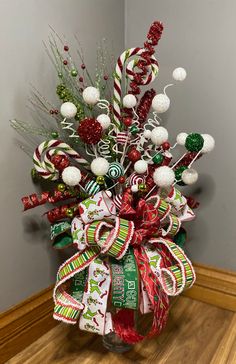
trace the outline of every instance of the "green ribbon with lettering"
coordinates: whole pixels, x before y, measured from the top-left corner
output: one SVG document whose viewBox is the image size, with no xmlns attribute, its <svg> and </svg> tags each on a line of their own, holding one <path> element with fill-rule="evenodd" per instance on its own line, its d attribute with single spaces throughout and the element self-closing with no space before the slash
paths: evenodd
<svg viewBox="0 0 236 364">
<path fill-rule="evenodd" d="M 82 301 L 83 296 L 86 282 L 87 278 L 87 269 L 75 274 L 72 279 L 70 290 L 71 292 L 71 296 L 80 302 Z"/>
<path fill-rule="evenodd" d="M 53 240 L 53 247 L 57 249 L 61 249 L 65 248 L 69 246 L 73 243 L 73 240 L 71 234 L 71 224 L 66 221 L 64 221 L 52 225 L 51 228 L 51 240 Z"/>
<path fill-rule="evenodd" d="M 117 260 L 111 257 L 112 284 L 112 303 L 114 307 L 121 308 L 138 309 L 139 293 L 138 271 L 133 251 L 133 248 L 130 247 L 125 255 L 121 260 Z"/>
</svg>

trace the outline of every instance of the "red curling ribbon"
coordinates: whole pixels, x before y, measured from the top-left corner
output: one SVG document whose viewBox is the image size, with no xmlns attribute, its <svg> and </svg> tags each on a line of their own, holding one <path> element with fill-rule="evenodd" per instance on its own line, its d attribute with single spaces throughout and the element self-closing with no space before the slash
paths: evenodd
<svg viewBox="0 0 236 364">
<path fill-rule="evenodd" d="M 50 223 L 53 223 L 59 220 L 61 220 L 65 218 L 68 218 L 67 213 L 67 209 L 70 208 L 74 209 L 74 215 L 79 215 L 78 206 L 78 204 L 72 203 L 70 204 L 68 204 L 57 207 L 45 213 L 44 215 L 46 215 Z"/>
<path fill-rule="evenodd" d="M 21 198 L 21 200 L 24 206 L 24 211 L 46 203 L 49 195 L 49 192 L 44 192 L 40 195 L 35 194 L 35 193 L 25 197 Z"/>
<path fill-rule="evenodd" d="M 124 309 L 121 310 L 113 316 L 113 324 L 115 332 L 122 340 L 130 344 L 134 344 L 141 341 L 145 338 L 149 338 L 153 336 L 161 333 L 166 324 L 169 310 L 169 300 L 167 295 L 162 289 L 159 281 L 152 271 L 146 254 L 144 249 L 141 245 L 139 248 L 134 249 L 134 253 L 140 274 L 153 307 L 153 321 L 152 326 L 149 332 L 146 336 L 139 334 L 135 328 L 134 310 Z"/>
<path fill-rule="evenodd" d="M 190 208 L 193 209 L 198 208 L 200 204 L 196 199 L 190 196 L 188 197 L 185 196 L 186 200 L 187 198 L 187 203 Z"/>
</svg>

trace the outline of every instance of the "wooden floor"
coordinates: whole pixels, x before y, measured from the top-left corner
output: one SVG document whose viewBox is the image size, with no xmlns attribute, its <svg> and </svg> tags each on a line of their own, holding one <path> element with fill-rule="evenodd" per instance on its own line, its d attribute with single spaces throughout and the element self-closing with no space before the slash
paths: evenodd
<svg viewBox="0 0 236 364">
<path fill-rule="evenodd" d="M 51 363 L 64 364 L 68 363 L 89 364 L 149 363 L 153 364 L 157 363 L 178 364 L 236 364 L 236 314 L 232 312 L 222 309 L 184 297 L 180 297 L 173 305 L 167 326 L 161 336 L 137 345 L 130 352 L 123 354 L 114 354 L 106 351 L 102 346 L 101 337 L 78 331 L 77 327 L 60 324 L 46 334 L 23 351 L 7 362 L 10 364 L 42 364 Z"/>
</svg>

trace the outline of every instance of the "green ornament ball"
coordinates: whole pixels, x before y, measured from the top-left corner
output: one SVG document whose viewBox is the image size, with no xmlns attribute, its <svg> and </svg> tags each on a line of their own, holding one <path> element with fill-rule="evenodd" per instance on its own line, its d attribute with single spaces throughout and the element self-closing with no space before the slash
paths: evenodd
<svg viewBox="0 0 236 364">
<path fill-rule="evenodd" d="M 96 178 L 96 182 L 100 185 L 103 185 L 105 183 L 105 179 L 104 176 L 99 176 Z"/>
<path fill-rule="evenodd" d="M 63 73 L 62 72 L 58 72 L 58 77 L 61 78 L 63 77 Z"/>
<path fill-rule="evenodd" d="M 184 186 L 185 185 L 183 181 L 181 179 L 183 171 L 187 169 L 189 167 L 185 166 L 181 166 L 179 167 L 174 171 L 175 173 L 175 177 L 178 185 Z"/>
<path fill-rule="evenodd" d="M 66 216 L 70 218 L 72 218 L 74 216 L 74 212 L 72 208 L 67 208 L 66 211 Z"/>
<path fill-rule="evenodd" d="M 159 153 L 159 154 L 154 155 L 152 159 L 153 163 L 156 164 L 161 164 L 162 163 L 164 158 L 162 154 Z"/>
<path fill-rule="evenodd" d="M 139 191 L 143 192 L 146 191 L 146 184 L 144 183 L 140 183 L 138 186 Z"/>
<path fill-rule="evenodd" d="M 54 131 L 51 133 L 51 137 L 55 139 L 56 137 L 57 139 L 59 135 L 58 132 Z"/>
<path fill-rule="evenodd" d="M 63 192 L 65 191 L 66 187 L 64 183 L 61 183 L 57 185 L 57 187 L 58 191 Z"/>
<path fill-rule="evenodd" d="M 130 127 L 130 131 L 132 135 L 134 135 L 138 133 L 139 132 L 139 128 L 135 125 L 133 125 Z"/>
<path fill-rule="evenodd" d="M 71 71 L 71 75 L 72 77 L 76 77 L 78 75 L 78 71 L 76 69 L 72 69 Z"/>
<path fill-rule="evenodd" d="M 188 135 L 185 142 L 185 146 L 188 151 L 193 152 L 197 152 L 201 150 L 203 146 L 204 142 L 204 140 L 200 133 L 192 133 Z"/>
</svg>

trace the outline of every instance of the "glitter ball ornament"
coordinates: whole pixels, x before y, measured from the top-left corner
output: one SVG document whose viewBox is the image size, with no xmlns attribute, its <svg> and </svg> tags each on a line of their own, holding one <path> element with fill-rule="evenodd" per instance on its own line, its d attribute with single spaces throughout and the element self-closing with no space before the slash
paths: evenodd
<svg viewBox="0 0 236 364">
<path fill-rule="evenodd" d="M 70 163 L 69 158 L 65 155 L 61 155 L 57 154 L 57 155 L 52 156 L 51 161 L 54 165 L 55 167 L 58 171 L 62 171 L 67 167 L 68 167 Z"/>
<path fill-rule="evenodd" d="M 134 167 L 135 172 L 139 174 L 143 174 L 147 172 L 148 167 L 148 163 L 146 161 L 142 160 L 137 160 L 139 161 L 135 162 Z"/>
<path fill-rule="evenodd" d="M 169 108 L 170 104 L 170 100 L 168 96 L 164 94 L 159 94 L 155 96 L 152 101 L 152 106 L 154 110 L 158 113 L 162 113 L 166 112 Z"/>
<path fill-rule="evenodd" d="M 160 145 L 167 141 L 168 139 L 168 133 L 167 129 L 161 126 L 154 128 L 151 132 L 151 141 L 156 145 Z"/>
<path fill-rule="evenodd" d="M 154 171 L 153 177 L 155 184 L 159 186 L 160 187 L 168 187 L 172 185 L 174 183 L 175 179 L 175 174 L 173 170 L 170 167 L 166 166 L 162 166 L 158 168 Z"/>
<path fill-rule="evenodd" d="M 143 134 L 146 139 L 150 139 L 151 137 L 151 130 L 146 129 L 146 131 L 145 129 Z"/>
<path fill-rule="evenodd" d="M 128 154 L 128 159 L 133 162 L 135 162 L 141 158 L 141 154 L 137 149 L 133 148 Z"/>
<path fill-rule="evenodd" d="M 133 185 L 131 186 L 131 190 L 133 193 L 137 193 L 139 189 L 138 186 L 138 184 Z"/>
<path fill-rule="evenodd" d="M 85 102 L 86 103 L 89 105 L 94 105 L 99 101 L 100 97 L 100 93 L 98 89 L 94 87 L 90 86 L 86 88 L 85 88 L 82 95 Z"/>
<path fill-rule="evenodd" d="M 65 184 L 69 186 L 74 186 L 78 185 L 78 184 L 81 180 L 81 174 L 80 170 L 76 167 L 72 166 L 68 166 L 70 167 L 65 168 L 62 173 L 62 179 Z"/>
<path fill-rule="evenodd" d="M 176 168 L 174 172 L 175 174 L 175 178 L 177 182 L 177 184 L 182 186 L 185 185 L 182 180 L 182 175 L 183 171 L 187 169 L 187 166 L 181 166 L 177 168 Z"/>
<path fill-rule="evenodd" d="M 124 169 L 122 165 L 120 163 L 116 162 L 112 162 L 111 164 L 110 162 L 109 168 L 107 173 L 108 177 L 110 177 L 112 179 L 117 179 L 123 175 L 124 173 Z"/>
<path fill-rule="evenodd" d="M 103 130 L 105 130 L 111 125 L 111 121 L 110 117 L 106 114 L 100 114 L 97 118 L 97 120 L 100 124 Z"/>
<path fill-rule="evenodd" d="M 162 154 L 159 153 L 159 154 L 154 155 L 152 159 L 153 163 L 156 164 L 161 164 L 162 163 L 164 158 Z"/>
<path fill-rule="evenodd" d="M 184 146 L 185 144 L 186 139 L 188 135 L 187 133 L 182 132 L 178 134 L 176 138 L 177 145 L 178 144 Z"/>
<path fill-rule="evenodd" d="M 123 101 L 123 107 L 128 108 L 132 108 L 136 106 L 137 101 L 135 96 L 131 94 L 128 94 L 124 96 Z"/>
<path fill-rule="evenodd" d="M 174 70 L 172 74 L 173 79 L 177 81 L 184 81 L 187 75 L 186 70 L 184 68 L 180 67 L 179 67 L 175 69 Z"/>
<path fill-rule="evenodd" d="M 201 150 L 204 144 L 204 140 L 201 134 L 196 133 L 192 133 L 188 135 L 185 142 L 185 146 L 187 150 L 193 152 L 193 151 L 197 152 Z"/>
<path fill-rule="evenodd" d="M 69 119 L 74 118 L 77 112 L 77 107 L 71 102 L 66 102 L 62 104 L 60 110 L 61 115 L 65 118 Z"/>
<path fill-rule="evenodd" d="M 207 134 L 202 134 L 202 136 L 204 140 L 203 148 L 202 149 L 202 153 L 208 153 L 212 151 L 214 149 L 215 145 L 215 141 L 213 137 L 211 135 Z"/>
<path fill-rule="evenodd" d="M 98 121 L 96 119 L 92 118 L 87 118 L 81 121 L 77 130 L 78 133 L 82 141 L 86 143 L 87 144 L 96 144 L 100 141 L 102 134 L 102 127 Z"/>
<path fill-rule="evenodd" d="M 191 168 L 184 170 L 181 177 L 183 182 L 187 185 L 191 185 L 195 183 L 198 179 L 198 173 L 195 169 Z"/>
<path fill-rule="evenodd" d="M 97 176 L 103 176 L 107 174 L 109 167 L 109 163 L 105 158 L 99 157 L 95 159 L 94 159 L 91 164 L 91 171 Z"/>
</svg>

